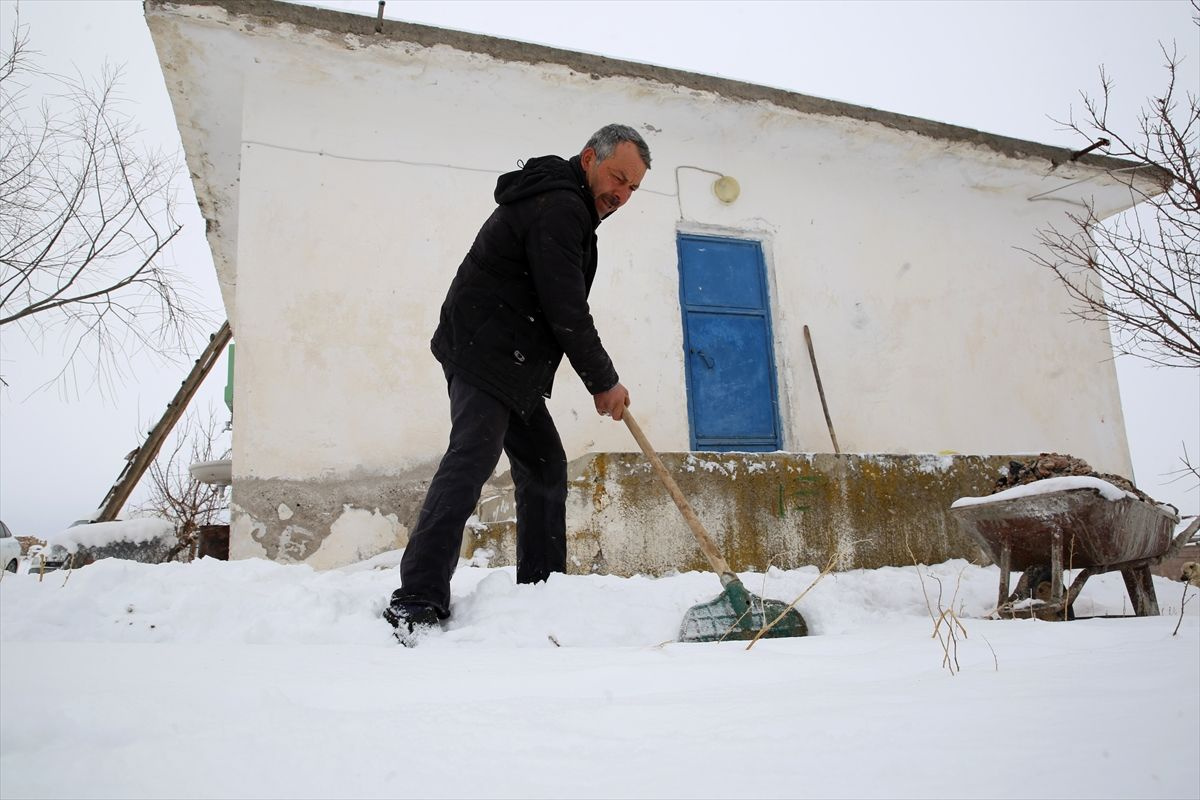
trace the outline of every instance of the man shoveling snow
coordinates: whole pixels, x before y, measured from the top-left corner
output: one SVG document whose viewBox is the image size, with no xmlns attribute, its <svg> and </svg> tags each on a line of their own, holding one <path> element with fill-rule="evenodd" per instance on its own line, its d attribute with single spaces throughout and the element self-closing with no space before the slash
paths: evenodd
<svg viewBox="0 0 1200 800">
<path fill-rule="evenodd" d="M 430 347 L 445 371 L 451 410 L 449 447 L 434 476 L 402 560 L 401 583 L 383 614 L 403 643 L 411 644 L 450 615 L 450 579 L 456 568 L 465 524 L 503 451 L 509 458 L 517 494 L 517 583 L 536 583 L 566 569 L 565 511 L 567 477 L 565 452 L 545 401 L 564 353 L 591 394 L 597 412 L 618 421 L 630 401 L 594 326 L 587 300 L 597 267 L 595 227 L 629 200 L 651 165 L 648 146 L 633 128 L 610 124 L 596 132 L 578 155 L 566 160 L 553 155 L 530 159 L 521 169 L 499 177 L 495 193 L 497 208 L 483 225 L 450 286 Z"/>
</svg>

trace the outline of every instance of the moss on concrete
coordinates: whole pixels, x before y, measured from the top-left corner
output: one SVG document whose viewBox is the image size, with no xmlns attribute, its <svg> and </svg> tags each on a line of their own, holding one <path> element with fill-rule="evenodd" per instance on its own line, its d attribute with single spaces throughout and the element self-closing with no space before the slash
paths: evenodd
<svg viewBox="0 0 1200 800">
<path fill-rule="evenodd" d="M 982 562 L 987 556 L 959 530 L 947 511 L 957 497 L 987 495 L 1009 456 L 666 453 L 661 457 L 731 566 L 738 570 L 762 570 L 773 565 L 785 569 L 810 564 L 823 565 L 836 553 L 838 570 L 939 562 L 955 557 Z M 623 575 L 710 569 L 680 514 L 640 453 L 602 453 L 588 455 L 571 463 L 572 482 L 568 500 L 568 570 L 576 574 L 604 570 Z M 485 546 L 493 551 L 492 564 L 510 563 L 515 551 L 515 529 L 510 520 L 490 520 L 482 514 L 487 531 L 468 538 L 463 550 L 466 557 Z"/>
</svg>

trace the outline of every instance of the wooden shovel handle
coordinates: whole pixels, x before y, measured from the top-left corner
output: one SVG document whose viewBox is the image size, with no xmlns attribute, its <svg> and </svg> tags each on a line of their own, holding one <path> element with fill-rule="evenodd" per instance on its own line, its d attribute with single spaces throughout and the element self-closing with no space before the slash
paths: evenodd
<svg viewBox="0 0 1200 800">
<path fill-rule="evenodd" d="M 675 481 L 667 470 L 627 407 L 622 413 L 622 418 L 645 455 L 650 461 L 658 477 L 666 488 L 685 519 L 706 558 L 714 570 L 721 577 L 723 586 L 727 581 L 725 575 L 736 580 L 736 577 L 710 537 Z"/>
</svg>

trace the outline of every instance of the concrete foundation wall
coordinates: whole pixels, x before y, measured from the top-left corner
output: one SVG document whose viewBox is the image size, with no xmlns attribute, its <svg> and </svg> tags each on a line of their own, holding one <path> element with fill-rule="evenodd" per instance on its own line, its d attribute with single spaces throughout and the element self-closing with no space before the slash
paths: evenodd
<svg viewBox="0 0 1200 800">
<path fill-rule="evenodd" d="M 318 569 L 335 567 L 363 560 L 384 551 L 404 547 L 423 500 L 432 466 L 393 476 L 362 476 L 341 480 L 242 479 L 234 484 L 231 502 L 230 559 L 261 557 L 287 563 L 305 562 Z"/>
<path fill-rule="evenodd" d="M 1010 456 L 987 456 L 665 453 L 660 456 L 728 562 L 736 570 L 764 570 L 770 566 L 786 569 L 812 564 L 823 566 L 834 556 L 838 570 L 941 562 L 955 557 L 988 564 L 991 558 L 958 529 L 948 510 L 958 497 L 988 495 Z M 592 454 L 572 461 L 567 517 L 569 573 L 650 574 L 710 569 L 684 520 L 641 453 Z M 480 524 L 467 531 L 462 556 L 473 559 L 489 551 L 491 565 L 515 564 L 514 504 L 511 489 L 480 500 Z"/>
</svg>

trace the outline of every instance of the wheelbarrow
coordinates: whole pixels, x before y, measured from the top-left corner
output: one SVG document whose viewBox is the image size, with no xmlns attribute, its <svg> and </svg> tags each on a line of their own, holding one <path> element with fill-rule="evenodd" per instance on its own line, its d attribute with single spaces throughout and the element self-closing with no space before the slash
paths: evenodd
<svg viewBox="0 0 1200 800">
<path fill-rule="evenodd" d="M 1180 518 L 1167 507 L 1152 504 L 1097 479 L 1097 486 L 1038 491 L 1024 486 L 986 498 L 962 498 L 950 509 L 960 528 L 980 544 L 1001 568 L 996 615 L 1004 618 L 1033 617 L 1048 620 L 1075 619 L 1073 605 L 1090 576 L 1120 570 L 1136 616 L 1151 616 L 1160 614 L 1150 569 L 1184 543 L 1191 529 L 1172 541 L 1172 533 Z M 1064 571 L 1079 570 L 1069 587 L 1064 586 Z M 1022 572 L 1016 588 L 1009 592 L 1012 571 Z"/>
</svg>

